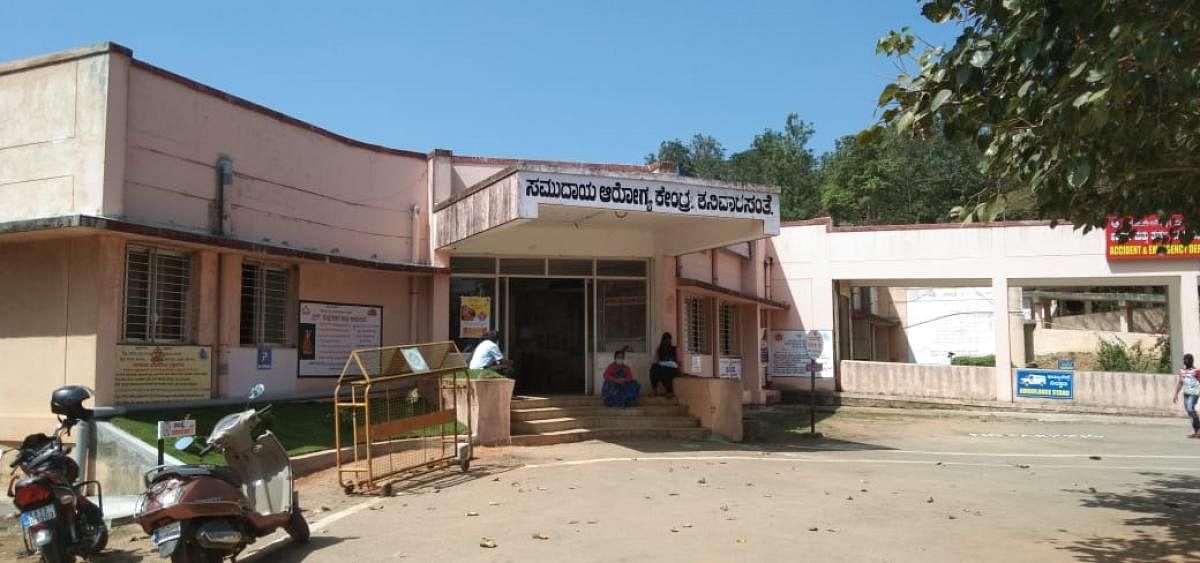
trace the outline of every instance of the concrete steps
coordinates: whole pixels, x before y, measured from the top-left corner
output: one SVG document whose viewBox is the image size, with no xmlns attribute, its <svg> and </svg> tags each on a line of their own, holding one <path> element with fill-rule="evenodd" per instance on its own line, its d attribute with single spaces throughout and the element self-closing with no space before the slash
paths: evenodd
<svg viewBox="0 0 1200 563">
<path fill-rule="evenodd" d="M 539 397 L 519 396 L 513 398 L 511 408 L 512 444 L 516 446 L 533 446 L 592 440 L 636 439 L 703 440 L 709 436 L 709 430 L 700 427 L 698 419 L 687 414 L 686 409 L 675 400 L 662 397 L 642 397 L 635 406 L 626 408 L 605 408 L 597 396 L 551 396 Z"/>
<path fill-rule="evenodd" d="M 617 428 L 591 429 L 581 428 L 575 429 L 537 434 L 512 435 L 512 446 L 539 446 L 593 440 L 642 439 L 700 441 L 707 439 L 709 435 L 709 430 L 702 428 L 637 428 L 633 429 Z"/>
<path fill-rule="evenodd" d="M 527 421 L 534 421 L 552 418 L 629 417 L 635 418 L 642 417 L 659 417 L 682 416 L 687 414 L 685 408 L 677 405 L 673 406 L 657 406 L 635 407 L 616 409 L 599 406 L 547 407 L 518 408 L 514 406 L 511 411 L 511 419 L 513 423 Z"/>
<path fill-rule="evenodd" d="M 553 418 L 529 421 L 512 421 L 512 432 L 518 434 L 541 434 L 552 432 L 576 429 L 599 429 L 622 428 L 630 429 L 651 428 L 693 428 L 699 426 L 699 421 L 690 416 L 679 415 L 652 417 L 625 416 L 607 417 L 598 416 Z"/>
</svg>

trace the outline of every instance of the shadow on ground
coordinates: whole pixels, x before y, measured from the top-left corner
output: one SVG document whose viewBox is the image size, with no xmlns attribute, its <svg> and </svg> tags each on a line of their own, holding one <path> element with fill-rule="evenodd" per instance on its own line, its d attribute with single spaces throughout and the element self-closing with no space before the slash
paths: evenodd
<svg viewBox="0 0 1200 563">
<path fill-rule="evenodd" d="M 731 442 L 716 436 L 706 441 L 688 441 L 625 439 L 607 440 L 612 443 L 643 453 L 685 453 L 691 451 L 718 452 L 786 452 L 809 451 L 874 451 L 895 449 L 890 447 L 867 443 L 840 439 L 835 435 L 819 435 L 815 437 L 810 434 L 811 421 L 808 409 L 788 405 L 753 409 L 745 411 L 743 420 L 744 438 L 743 442 Z M 821 422 L 833 416 L 835 411 L 818 409 L 815 414 L 816 429 L 821 432 Z"/>
<path fill-rule="evenodd" d="M 1125 520 L 1125 525 L 1134 528 L 1132 537 L 1096 537 L 1077 541 L 1072 545 L 1059 548 L 1075 553 L 1077 560 L 1106 563 L 1128 562 L 1133 563 L 1168 561 L 1200 561 L 1200 478 L 1187 475 L 1164 475 L 1156 473 L 1141 473 L 1153 479 L 1142 489 L 1127 493 L 1098 492 L 1094 489 L 1071 491 L 1085 495 L 1081 501 L 1084 507 L 1113 509 L 1137 514 Z"/>
<path fill-rule="evenodd" d="M 287 540 L 256 553 L 251 554 L 244 558 L 239 558 L 238 561 L 250 562 L 261 561 L 279 562 L 286 561 L 302 561 L 315 553 L 329 548 L 345 541 L 358 540 L 358 537 L 313 536 L 307 543 L 299 543 Z"/>
<path fill-rule="evenodd" d="M 350 496 L 366 497 L 375 496 L 390 496 L 397 493 L 408 492 L 416 492 L 428 489 L 443 489 L 499 475 L 520 468 L 522 464 L 509 464 L 494 460 L 483 462 L 476 460 L 468 471 L 464 472 L 456 465 L 446 467 L 443 463 L 428 471 L 421 470 L 401 473 L 384 478 L 377 479 L 376 486 L 372 488 L 357 488 Z"/>
</svg>

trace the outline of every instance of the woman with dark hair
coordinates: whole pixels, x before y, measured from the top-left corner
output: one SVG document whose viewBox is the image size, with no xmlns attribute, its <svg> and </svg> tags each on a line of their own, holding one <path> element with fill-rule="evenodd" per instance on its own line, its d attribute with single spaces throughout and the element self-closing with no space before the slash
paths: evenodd
<svg viewBox="0 0 1200 563">
<path fill-rule="evenodd" d="M 672 334 L 664 331 L 655 355 L 655 360 L 650 369 L 651 391 L 652 395 L 658 395 L 660 383 L 663 389 L 663 394 L 667 396 L 673 396 L 673 380 L 679 371 L 677 356 L 677 349 L 672 343 Z"/>
<path fill-rule="evenodd" d="M 1194 438 L 1200 438 L 1200 418 L 1196 410 L 1197 402 L 1200 398 L 1200 377 L 1194 365 L 1194 359 L 1192 354 L 1188 353 L 1183 356 L 1183 367 L 1178 374 L 1178 381 L 1172 402 L 1178 402 L 1181 389 L 1184 396 L 1184 409 L 1191 419 L 1193 433 L 1187 437 Z"/>
<path fill-rule="evenodd" d="M 614 353 L 614 360 L 606 369 L 603 375 L 604 381 L 602 388 L 602 400 L 604 405 L 608 407 L 629 407 L 636 403 L 640 390 L 640 383 L 634 378 L 631 368 L 625 364 L 625 352 L 622 348 Z"/>
</svg>

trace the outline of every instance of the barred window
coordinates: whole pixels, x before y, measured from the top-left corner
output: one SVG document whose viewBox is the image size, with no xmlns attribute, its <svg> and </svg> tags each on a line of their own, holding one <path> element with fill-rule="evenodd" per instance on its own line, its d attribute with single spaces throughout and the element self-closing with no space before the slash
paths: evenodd
<svg viewBox="0 0 1200 563">
<path fill-rule="evenodd" d="M 185 343 L 190 337 L 189 323 L 191 296 L 191 256 L 186 253 L 155 248 L 130 245 L 127 249 L 124 321 L 124 340 L 129 341 L 164 343 Z"/>
<path fill-rule="evenodd" d="M 720 355 L 726 357 L 741 357 L 739 344 L 738 331 L 738 310 L 736 304 L 721 302 L 719 309 L 719 333 Z"/>
<path fill-rule="evenodd" d="M 240 340 L 243 345 L 260 345 L 265 344 L 283 346 L 289 345 L 290 278 L 289 269 L 253 263 L 243 263 L 242 274 Z"/>
<path fill-rule="evenodd" d="M 684 327 L 686 331 L 686 339 L 688 352 L 694 354 L 710 354 L 708 331 L 708 308 L 706 299 L 698 297 L 685 297 L 684 302 Z"/>
<path fill-rule="evenodd" d="M 641 353 L 646 351 L 647 288 L 644 280 L 599 280 L 597 284 L 598 320 L 601 352 L 614 352 L 620 350 Z"/>
</svg>

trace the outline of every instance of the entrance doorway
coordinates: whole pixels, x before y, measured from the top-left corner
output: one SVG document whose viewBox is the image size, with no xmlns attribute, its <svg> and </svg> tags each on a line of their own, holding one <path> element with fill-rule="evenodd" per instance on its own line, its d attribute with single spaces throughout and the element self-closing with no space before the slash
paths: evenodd
<svg viewBox="0 0 1200 563">
<path fill-rule="evenodd" d="M 586 357 L 585 306 L 587 293 L 585 279 L 549 278 L 509 278 L 510 313 L 506 327 L 516 380 L 515 391 L 521 393 L 579 393 L 585 388 Z"/>
</svg>

